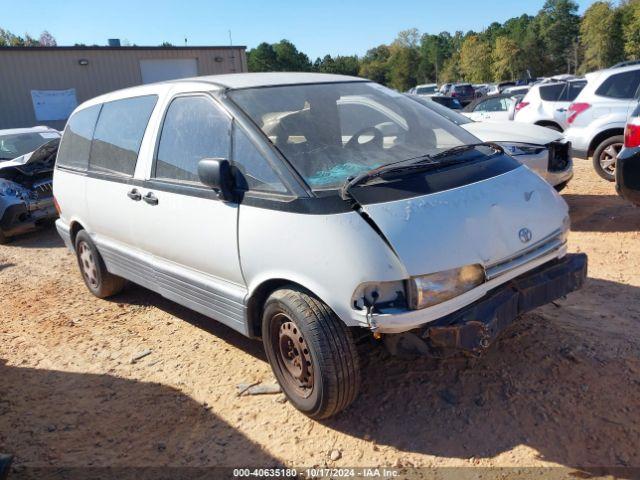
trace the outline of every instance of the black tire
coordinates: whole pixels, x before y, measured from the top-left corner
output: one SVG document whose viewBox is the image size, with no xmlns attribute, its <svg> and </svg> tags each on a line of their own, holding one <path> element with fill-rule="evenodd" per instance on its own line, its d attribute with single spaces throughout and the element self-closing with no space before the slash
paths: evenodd
<svg viewBox="0 0 640 480">
<path fill-rule="evenodd" d="M 10 242 L 11 241 L 11 237 L 6 236 L 2 230 L 0 230 L 0 244 L 6 244 Z"/>
<path fill-rule="evenodd" d="M 561 183 L 554 186 L 557 192 L 560 192 L 566 188 L 569 182 L 569 180 L 562 182 Z"/>
<path fill-rule="evenodd" d="M 617 155 L 623 147 L 624 141 L 624 135 L 617 135 L 606 139 L 599 144 L 595 150 L 592 158 L 593 166 L 597 174 L 602 178 L 611 182 L 615 181 L 615 168 Z"/>
<path fill-rule="evenodd" d="M 347 408 L 358 395 L 360 383 L 359 359 L 351 333 L 344 324 L 326 304 L 304 290 L 292 286 L 275 291 L 266 301 L 262 321 L 262 334 L 265 351 L 274 373 L 284 393 L 293 406 L 311 418 L 322 419 L 330 417 Z"/>
<path fill-rule="evenodd" d="M 86 231 L 82 230 L 77 234 L 75 241 L 75 250 L 79 268 L 85 284 L 92 294 L 99 298 L 107 298 L 120 292 L 126 284 L 126 280 L 108 272 L 100 254 Z"/>
</svg>

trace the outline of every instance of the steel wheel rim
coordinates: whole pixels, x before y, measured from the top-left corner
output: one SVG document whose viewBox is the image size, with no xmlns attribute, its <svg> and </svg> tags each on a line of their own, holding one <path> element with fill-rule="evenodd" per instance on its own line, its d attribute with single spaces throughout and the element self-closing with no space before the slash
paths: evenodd
<svg viewBox="0 0 640 480">
<path fill-rule="evenodd" d="M 314 375 L 313 363 L 307 343 L 298 326 L 284 313 L 279 313 L 273 316 L 271 332 L 271 343 L 279 369 L 288 387 L 303 398 L 307 398 L 313 393 Z"/>
<path fill-rule="evenodd" d="M 85 242 L 80 242 L 78 249 L 80 267 L 85 281 L 93 288 L 97 288 L 99 284 L 97 267 L 94 255 L 89 245 Z"/>
<path fill-rule="evenodd" d="M 606 173 L 610 175 L 614 175 L 615 173 L 616 160 L 618 155 L 623 147 L 623 143 L 613 143 L 603 150 L 600 155 L 599 162 L 601 167 Z"/>
</svg>

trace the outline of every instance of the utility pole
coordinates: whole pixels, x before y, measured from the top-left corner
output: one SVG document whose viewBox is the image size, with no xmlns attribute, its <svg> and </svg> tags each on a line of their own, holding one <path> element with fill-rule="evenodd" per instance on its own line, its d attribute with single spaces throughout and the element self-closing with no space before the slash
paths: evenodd
<svg viewBox="0 0 640 480">
<path fill-rule="evenodd" d="M 233 46 L 232 37 L 231 30 L 228 30 L 228 31 L 230 46 Z"/>
</svg>

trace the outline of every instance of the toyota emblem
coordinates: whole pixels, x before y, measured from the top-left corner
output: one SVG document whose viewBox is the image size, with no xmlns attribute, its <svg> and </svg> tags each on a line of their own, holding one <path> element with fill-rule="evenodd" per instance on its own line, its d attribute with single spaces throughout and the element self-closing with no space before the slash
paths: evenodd
<svg viewBox="0 0 640 480">
<path fill-rule="evenodd" d="M 527 228 L 523 228 L 519 230 L 518 234 L 519 238 L 522 243 L 528 243 L 532 238 L 532 231 Z"/>
</svg>

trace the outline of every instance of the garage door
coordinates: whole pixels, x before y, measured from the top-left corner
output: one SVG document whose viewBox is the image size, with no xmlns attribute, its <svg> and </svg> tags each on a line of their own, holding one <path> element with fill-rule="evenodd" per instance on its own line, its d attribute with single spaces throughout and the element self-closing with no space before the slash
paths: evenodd
<svg viewBox="0 0 640 480">
<path fill-rule="evenodd" d="M 197 58 L 188 58 L 184 59 L 152 59 L 140 60 L 140 66 L 142 77 L 142 81 L 144 84 L 168 80 L 197 76 L 198 72 L 197 62 Z"/>
</svg>

